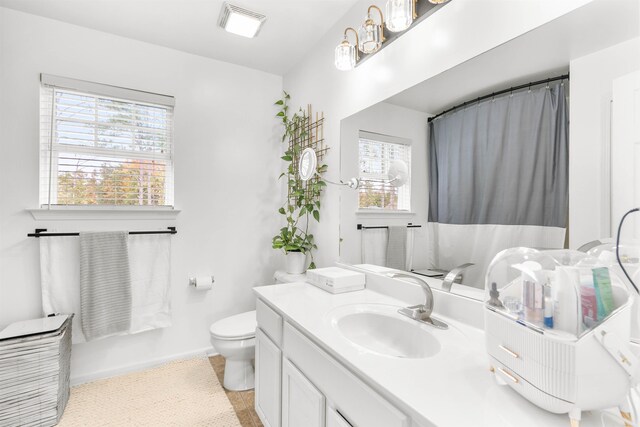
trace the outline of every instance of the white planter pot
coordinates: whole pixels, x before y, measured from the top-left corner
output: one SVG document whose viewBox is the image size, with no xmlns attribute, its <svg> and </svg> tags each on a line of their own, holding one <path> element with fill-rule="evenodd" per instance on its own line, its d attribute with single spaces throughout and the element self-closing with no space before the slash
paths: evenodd
<svg viewBox="0 0 640 427">
<path fill-rule="evenodd" d="M 306 254 L 299 252 L 288 252 L 286 255 L 286 272 L 290 274 L 303 274 L 306 270 Z"/>
</svg>

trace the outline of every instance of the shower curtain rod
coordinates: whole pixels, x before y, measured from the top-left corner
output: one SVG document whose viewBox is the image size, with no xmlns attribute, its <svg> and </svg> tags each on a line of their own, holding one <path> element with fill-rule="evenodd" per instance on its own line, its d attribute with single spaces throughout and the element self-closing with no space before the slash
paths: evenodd
<svg viewBox="0 0 640 427">
<path fill-rule="evenodd" d="M 432 117 L 428 118 L 428 123 L 435 119 L 445 114 L 465 106 L 499 95 L 534 86 L 559 80 L 569 79 L 569 73 L 559 76 L 541 80 L 517 86 L 512 87 L 508 89 L 503 90 L 491 93 L 463 103 L 455 106 L 440 113 Z"/>
<path fill-rule="evenodd" d="M 57 233 L 46 233 L 47 229 L 35 229 L 36 232 L 27 234 L 28 237 L 33 237 L 37 238 L 42 237 L 49 237 L 72 236 L 78 236 L 81 234 L 79 232 Z M 177 234 L 176 227 L 167 227 L 167 230 L 145 231 L 131 231 L 127 234 L 132 235 L 138 235 L 161 234 Z"/>
</svg>

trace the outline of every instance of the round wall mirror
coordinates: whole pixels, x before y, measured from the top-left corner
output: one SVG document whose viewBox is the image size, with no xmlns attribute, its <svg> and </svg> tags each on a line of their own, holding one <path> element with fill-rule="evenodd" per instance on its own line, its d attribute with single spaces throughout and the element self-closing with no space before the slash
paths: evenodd
<svg viewBox="0 0 640 427">
<path fill-rule="evenodd" d="M 317 162 L 317 157 L 315 151 L 311 148 L 305 148 L 300 157 L 298 168 L 299 178 L 304 181 L 308 181 L 310 179 L 314 176 L 316 172 Z"/>
<path fill-rule="evenodd" d="M 400 187 L 404 185 L 407 181 L 409 177 L 409 169 L 407 163 L 401 160 L 393 160 L 391 163 L 388 171 L 389 183 L 390 184 L 395 187 Z"/>
</svg>

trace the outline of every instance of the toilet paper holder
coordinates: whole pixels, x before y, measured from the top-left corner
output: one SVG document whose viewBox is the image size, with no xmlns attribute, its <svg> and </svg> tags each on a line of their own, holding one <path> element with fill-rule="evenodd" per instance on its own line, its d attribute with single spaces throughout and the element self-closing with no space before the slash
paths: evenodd
<svg viewBox="0 0 640 427">
<path fill-rule="evenodd" d="M 189 280 L 189 286 L 191 286 L 196 287 L 197 283 L 197 278 L 195 277 L 190 277 Z M 214 276 L 210 276 L 211 284 L 213 285 L 215 282 Z"/>
</svg>

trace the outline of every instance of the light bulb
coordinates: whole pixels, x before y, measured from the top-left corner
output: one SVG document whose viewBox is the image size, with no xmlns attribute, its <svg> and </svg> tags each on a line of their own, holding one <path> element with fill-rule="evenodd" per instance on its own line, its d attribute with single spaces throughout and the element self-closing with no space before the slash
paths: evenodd
<svg viewBox="0 0 640 427">
<path fill-rule="evenodd" d="M 356 56 L 355 47 L 346 40 L 344 40 L 336 47 L 335 52 L 335 65 L 337 69 L 342 71 L 346 71 L 350 70 L 354 68 L 356 63 Z"/>
<path fill-rule="evenodd" d="M 410 27 L 413 21 L 413 0 L 388 0 L 386 4 L 386 24 L 389 31 L 396 32 L 404 31 Z"/>
</svg>

